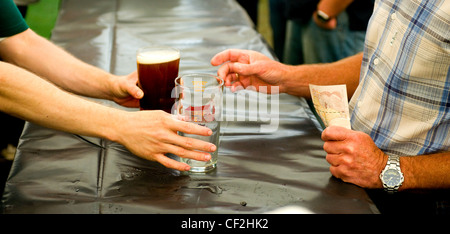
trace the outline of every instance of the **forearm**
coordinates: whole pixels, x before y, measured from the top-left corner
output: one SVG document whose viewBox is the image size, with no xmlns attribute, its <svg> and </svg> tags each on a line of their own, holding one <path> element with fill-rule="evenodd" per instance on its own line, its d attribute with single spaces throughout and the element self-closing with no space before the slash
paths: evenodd
<svg viewBox="0 0 450 234">
<path fill-rule="evenodd" d="M 100 69 L 85 63 L 71 55 L 62 49 L 56 46 L 44 38 L 40 37 L 31 30 L 28 30 L 5 40 L 0 43 L 0 53 L 3 60 L 24 68 L 32 72 L 66 90 L 74 93 L 97 98 L 111 99 L 110 90 L 111 80 L 115 77 Z"/>
<path fill-rule="evenodd" d="M 450 152 L 436 153 L 438 154 L 416 156 L 410 157 L 400 157 L 400 161 L 401 169 L 403 173 L 405 178 L 400 190 L 415 189 L 433 189 L 450 188 Z"/>
<path fill-rule="evenodd" d="M 103 106 L 68 93 L 58 88 L 46 81 L 27 71 L 6 63 L 0 62 L 0 111 L 4 112 L 34 123 L 47 127 L 76 134 L 99 137 L 109 139 L 113 138 L 112 126 L 117 126 L 116 122 L 120 122 L 121 111 Z"/>
<path fill-rule="evenodd" d="M 359 84 L 360 69 L 363 55 L 364 54 L 360 53 L 358 54 L 332 63 L 322 64 L 313 64 L 293 66 L 285 65 L 282 77 L 284 77 L 280 90 L 292 95 L 310 98 L 309 84 L 322 85 L 328 85 L 347 84 L 347 92 L 350 99 Z"/>
</svg>

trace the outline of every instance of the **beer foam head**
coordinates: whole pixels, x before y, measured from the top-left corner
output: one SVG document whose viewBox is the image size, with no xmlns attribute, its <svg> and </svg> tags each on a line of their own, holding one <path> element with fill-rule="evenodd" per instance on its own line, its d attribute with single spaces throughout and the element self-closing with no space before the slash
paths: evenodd
<svg viewBox="0 0 450 234">
<path fill-rule="evenodd" d="M 167 62 L 175 60 L 180 58 L 180 54 L 178 51 L 168 50 L 161 50 L 159 51 L 148 51 L 140 53 L 137 56 L 137 62 L 141 64 L 155 64 Z"/>
</svg>

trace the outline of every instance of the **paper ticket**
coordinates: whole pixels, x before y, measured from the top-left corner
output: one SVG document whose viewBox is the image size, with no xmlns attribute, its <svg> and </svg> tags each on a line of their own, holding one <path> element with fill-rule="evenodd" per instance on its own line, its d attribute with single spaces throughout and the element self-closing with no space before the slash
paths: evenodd
<svg viewBox="0 0 450 234">
<path fill-rule="evenodd" d="M 323 86 L 313 85 L 309 85 L 313 103 L 316 111 L 324 123 L 325 127 L 332 126 L 339 126 L 351 129 L 347 94 L 346 85 L 337 85 Z"/>
</svg>

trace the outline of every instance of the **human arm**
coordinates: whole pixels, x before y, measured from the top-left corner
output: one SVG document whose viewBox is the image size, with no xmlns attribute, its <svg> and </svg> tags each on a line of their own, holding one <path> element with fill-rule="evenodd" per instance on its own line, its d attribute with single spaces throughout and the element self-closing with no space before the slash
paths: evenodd
<svg viewBox="0 0 450 234">
<path fill-rule="evenodd" d="M 96 67 L 83 62 L 39 35 L 28 29 L 23 32 L 7 38 L 0 42 L 0 56 L 6 62 L 14 64 L 34 73 L 43 78 L 70 92 L 90 97 L 112 100 L 122 105 L 130 107 L 139 107 L 139 99 L 143 96 L 143 92 L 136 86 L 137 80 L 137 74 L 134 72 L 126 76 L 119 76 L 113 75 Z"/>
<path fill-rule="evenodd" d="M 330 171 L 334 176 L 343 180 L 343 181 L 355 184 L 364 188 L 383 188 L 379 175 L 387 164 L 388 156 L 377 147 L 369 136 L 365 133 L 346 129 L 339 127 L 327 127 L 322 134 L 322 138 L 325 142 L 324 149 L 327 153 L 326 159 L 330 164 Z M 404 181 L 398 190 L 421 189 L 431 189 L 450 188 L 450 152 L 440 152 L 435 154 L 400 157 L 400 164 L 401 170 L 404 175 Z"/>
<path fill-rule="evenodd" d="M 137 156 L 150 160 L 157 161 L 168 167 L 180 170 L 189 170 L 187 165 L 164 156 L 165 153 L 171 153 L 184 157 L 200 160 L 209 160 L 210 154 L 203 152 L 198 152 L 197 150 L 212 152 L 217 148 L 209 143 L 177 135 L 177 131 L 201 135 L 211 135 L 212 133 L 210 129 L 175 119 L 171 115 L 161 111 L 143 111 L 129 112 L 104 106 L 84 99 L 60 89 L 32 73 L 13 65 L 0 61 L 0 111 L 4 112 L 37 124 L 47 127 L 76 134 L 103 138 L 120 143 L 126 147 Z"/>
<path fill-rule="evenodd" d="M 356 89 L 359 82 L 360 69 L 362 60 L 362 53 L 349 57 L 333 63 L 300 65 L 295 66 L 283 64 L 273 60 L 262 54 L 255 51 L 231 49 L 219 53 L 211 59 L 211 64 L 215 66 L 222 65 L 218 70 L 218 75 L 225 80 L 225 85 L 230 86 L 234 91 L 239 85 L 245 88 L 249 86 L 254 86 L 258 91 L 260 86 L 279 86 L 280 92 L 302 97 L 310 98 L 309 84 L 323 85 L 342 84 L 346 84 L 348 95 L 351 96 Z M 237 79 L 236 74 L 239 74 Z"/>
</svg>

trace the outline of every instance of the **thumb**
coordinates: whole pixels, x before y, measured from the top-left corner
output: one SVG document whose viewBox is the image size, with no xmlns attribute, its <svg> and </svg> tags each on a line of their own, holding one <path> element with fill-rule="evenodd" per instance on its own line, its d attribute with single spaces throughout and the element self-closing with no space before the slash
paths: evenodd
<svg viewBox="0 0 450 234">
<path fill-rule="evenodd" d="M 138 87 L 138 75 L 136 70 L 124 77 L 124 79 L 120 79 L 120 81 L 119 86 L 122 93 L 127 93 L 124 95 L 129 95 L 133 97 L 133 98 L 140 99 L 142 98 L 144 94 L 142 90 Z"/>
<path fill-rule="evenodd" d="M 143 91 L 136 85 L 130 84 L 129 84 L 127 88 L 127 92 L 133 97 L 137 99 L 141 99 L 144 95 Z"/>
</svg>

